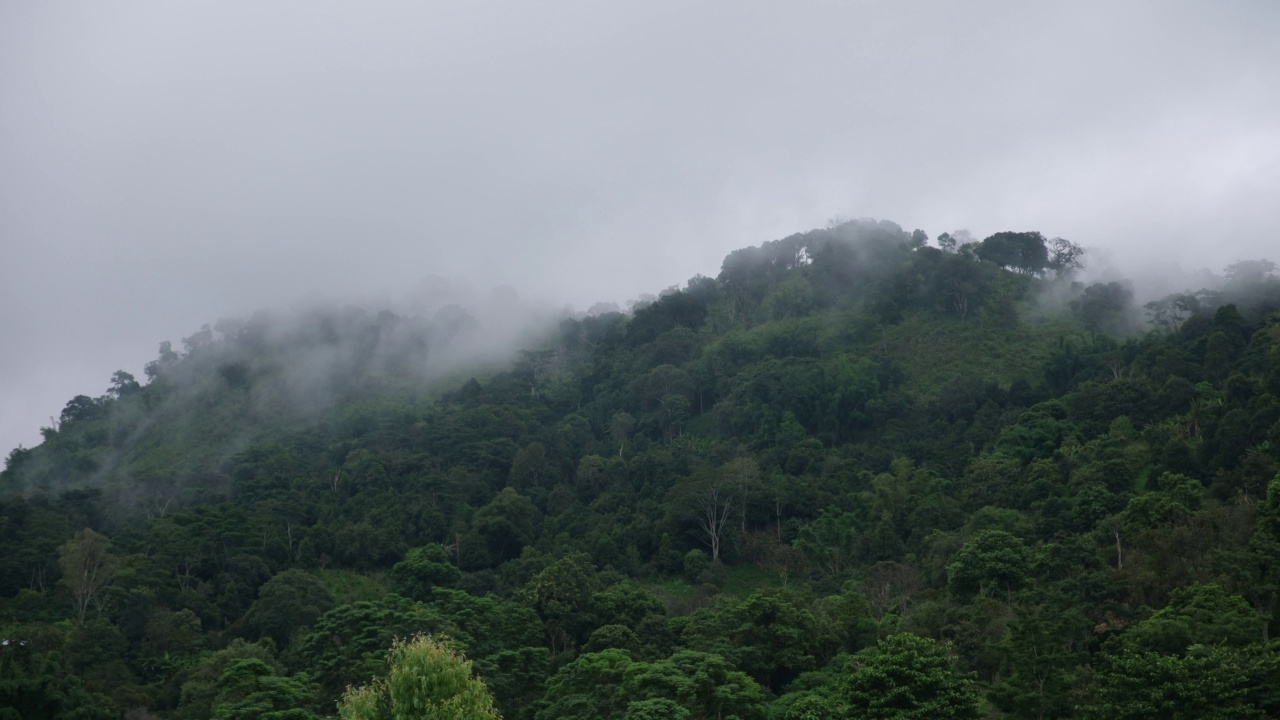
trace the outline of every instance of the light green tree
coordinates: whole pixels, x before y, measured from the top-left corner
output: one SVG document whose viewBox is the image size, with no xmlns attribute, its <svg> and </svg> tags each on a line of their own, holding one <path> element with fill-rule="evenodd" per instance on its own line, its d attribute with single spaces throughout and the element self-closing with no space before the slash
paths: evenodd
<svg viewBox="0 0 1280 720">
<path fill-rule="evenodd" d="M 463 655 L 447 645 L 429 636 L 420 636 L 409 640 L 395 642 L 388 655 L 389 674 L 363 687 L 348 689 L 338 705 L 338 715 L 344 720 L 381 720 L 388 717 L 397 720 L 496 720 L 501 718 L 493 706 L 493 699 L 482 679 L 472 676 L 472 665 Z"/>
<path fill-rule="evenodd" d="M 60 547 L 59 561 L 63 575 L 63 581 L 73 597 L 77 613 L 77 619 L 80 624 L 84 623 L 89 604 L 99 600 L 113 577 L 116 559 L 108 552 L 110 542 L 107 537 L 86 528 Z"/>
</svg>

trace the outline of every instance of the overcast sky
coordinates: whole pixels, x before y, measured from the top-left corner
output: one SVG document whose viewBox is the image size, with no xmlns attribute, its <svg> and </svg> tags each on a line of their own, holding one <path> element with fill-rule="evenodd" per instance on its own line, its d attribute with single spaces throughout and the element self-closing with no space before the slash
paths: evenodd
<svg viewBox="0 0 1280 720">
<path fill-rule="evenodd" d="M 1216 270 L 1243 257 L 1280 257 L 1280 16 L 1277 0 L 1106 2 L 599 2 L 12 2 L 0 2 L 0 452 L 39 441 L 38 430 L 76 393 L 100 395 L 116 368 L 139 374 L 161 340 L 178 341 L 206 322 L 307 297 L 353 298 L 404 293 L 429 274 L 487 287 L 510 283 L 527 299 L 557 305 L 627 300 L 718 269 L 726 252 L 824 224 L 832 216 L 885 218 L 930 233 L 1035 229 L 1106 250 L 1130 267 L 1148 257 Z"/>
</svg>

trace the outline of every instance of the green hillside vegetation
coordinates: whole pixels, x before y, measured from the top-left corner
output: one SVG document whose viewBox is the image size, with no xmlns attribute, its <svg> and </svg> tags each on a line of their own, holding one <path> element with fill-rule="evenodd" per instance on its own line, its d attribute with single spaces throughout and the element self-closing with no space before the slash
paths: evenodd
<svg viewBox="0 0 1280 720">
<path fill-rule="evenodd" d="M 0 718 L 143 718 L 494 717 L 522 720 L 938 718 L 1280 718 L 1280 647 L 1272 638 L 1280 591 L 1280 280 L 1268 260 L 1229 265 L 1223 284 L 1137 305 L 1126 283 L 1078 283 L 1079 247 L 1032 232 L 1004 232 L 971 244 L 862 219 L 731 252 L 716 278 L 698 276 L 627 313 L 567 317 L 511 360 L 474 353 L 486 328 L 457 307 L 425 319 L 341 307 L 223 321 L 161 350 L 141 381 L 117 371 L 104 396 L 72 398 L 38 447 L 15 449 L 0 476 Z"/>
</svg>

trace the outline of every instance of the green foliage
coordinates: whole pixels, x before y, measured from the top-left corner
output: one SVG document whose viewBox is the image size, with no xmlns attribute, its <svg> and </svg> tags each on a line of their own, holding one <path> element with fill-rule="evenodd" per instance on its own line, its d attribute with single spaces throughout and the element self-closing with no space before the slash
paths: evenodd
<svg viewBox="0 0 1280 720">
<path fill-rule="evenodd" d="M 297 569 L 285 571 L 274 576 L 259 590 L 258 598 L 248 610 L 243 619 L 246 630 L 254 637 L 271 637 L 280 648 L 287 644 L 295 631 L 311 625 L 333 606 L 333 600 L 327 589 L 319 580 L 309 573 Z"/>
<path fill-rule="evenodd" d="M 1020 539 L 1003 530 L 983 530 L 978 533 L 957 552 L 952 563 L 947 568 L 949 590 L 958 597 L 964 598 L 979 594 L 988 596 L 996 592 L 1010 593 L 1018 588 L 1025 582 L 1030 568 L 1031 552 Z"/>
<path fill-rule="evenodd" d="M 858 655 L 859 660 L 846 681 L 845 695 L 851 716 L 875 719 L 897 720 L 934 718 L 975 720 L 981 716 L 978 698 L 973 688 L 971 679 L 957 669 L 954 659 L 932 641 L 907 633 L 889 637 Z"/>
<path fill-rule="evenodd" d="M 429 609 L 439 613 L 459 631 L 459 637 L 469 642 L 469 653 L 477 658 L 490 655 L 505 649 L 514 649 L 539 646 L 546 640 L 536 610 L 515 600 L 490 596 L 478 597 L 462 591 L 437 588 L 433 592 Z"/>
<path fill-rule="evenodd" d="M 491 502 L 478 510 L 472 521 L 472 529 L 460 544 L 459 553 L 463 569 L 480 568 L 517 557 L 523 548 L 532 542 L 541 518 L 538 510 L 530 500 L 510 487 L 502 490 Z"/>
<path fill-rule="evenodd" d="M 461 576 L 461 571 L 450 562 L 445 548 L 437 543 L 412 549 L 406 554 L 405 559 L 392 567 L 391 576 L 394 591 L 404 596 L 421 600 L 428 600 L 433 587 L 452 587 Z"/>
<path fill-rule="evenodd" d="M 833 577 L 839 576 L 846 570 L 856 554 L 857 546 L 859 518 L 853 513 L 844 513 L 824 512 L 818 519 L 800 529 L 795 544 L 813 564 L 821 568 Z"/>
<path fill-rule="evenodd" d="M 776 594 L 754 593 L 728 612 L 727 624 L 728 638 L 736 647 L 732 654 L 736 666 L 751 675 L 759 683 L 770 689 L 780 687 L 803 671 L 816 667 L 817 621 L 811 612 L 797 605 L 787 596 Z"/>
<path fill-rule="evenodd" d="M 444 633 L 456 635 L 458 631 L 433 608 L 396 595 L 389 595 L 378 601 L 362 601 L 338 607 L 323 614 L 315 623 L 312 631 L 302 636 L 296 653 L 297 663 L 319 681 L 328 700 L 332 701 L 348 686 L 369 681 L 375 676 L 386 672 L 385 662 L 387 649 L 395 638 Z"/>
<path fill-rule="evenodd" d="M 12 627 L 5 630 L 4 646 L 0 651 L 0 718 L 22 720 L 29 718 L 84 718 L 88 720 L 106 720 L 118 716 L 119 711 L 108 698 L 91 693 L 80 676 L 69 671 L 59 654 L 41 646 L 38 630 L 30 629 L 13 632 Z"/>
<path fill-rule="evenodd" d="M 282 669 L 276 661 L 267 641 L 250 644 L 241 639 L 234 639 L 225 648 L 206 656 L 189 669 L 181 686 L 180 701 L 174 715 L 182 720 L 206 720 L 212 717 L 220 702 L 224 701 L 224 687 L 220 680 L 233 664 L 249 661 L 266 665 L 270 671 L 267 675 L 282 676 Z"/>
<path fill-rule="evenodd" d="M 636 663 L 626 668 L 621 689 L 622 696 L 628 700 L 628 714 L 635 705 L 661 700 L 675 703 L 687 712 L 690 719 L 730 718 L 738 720 L 749 720 L 763 717 L 763 690 L 745 674 L 734 670 L 724 659 L 716 655 L 691 651 L 680 651 L 665 660 L 648 663 Z"/>
<path fill-rule="evenodd" d="M 594 720 L 621 716 L 626 708 L 619 693 L 624 671 L 633 664 L 630 654 L 621 649 L 610 649 L 582 655 L 570 663 L 563 666 L 548 680 L 546 692 L 535 720 Z"/>
<path fill-rule="evenodd" d="M 334 308 L 221 322 L 161 348 L 143 383 L 117 371 L 102 395 L 71 398 L 38 447 L 13 451 L 0 475 L 0 642 L 0 694 L 25 717 L 153 714 L 185 720 L 326 712 L 348 686 L 347 712 L 391 715 L 394 685 L 427 690 L 395 672 L 385 652 L 428 670 L 484 717 L 695 718 L 972 717 L 980 694 L 1006 717 L 1207 715 L 1280 715 L 1274 625 L 1280 597 L 1280 283 L 1265 263 L 1234 265 L 1224 286 L 1149 303 L 1152 333 L 1137 325 L 1126 284 L 1069 285 L 1080 248 L 1033 232 L 1000 232 L 976 244 L 960 232 L 939 236 L 939 250 L 895 224 L 859 219 L 730 253 L 717 278 L 697 277 L 626 314 L 605 309 L 529 336 L 509 363 L 470 364 L 455 377 L 434 374 L 476 328 L 474 319 L 451 309 L 429 319 Z M 470 656 L 493 699 L 476 691 L 447 647 Z M 396 640 L 426 633 L 440 643 L 417 660 Z"/>
<path fill-rule="evenodd" d="M 623 720 L 690 720 L 692 716 L 687 710 L 674 701 L 666 698 L 655 698 L 630 702 L 623 716 Z"/>
<path fill-rule="evenodd" d="M 1217 584 L 1196 584 L 1173 590 L 1168 605 L 1130 628 L 1123 637 L 1126 647 L 1139 651 L 1181 654 L 1194 645 L 1217 647 L 1242 647 L 1261 639 L 1261 619 L 1243 598 L 1228 593 Z"/>
<path fill-rule="evenodd" d="M 1069 717 L 1073 715 L 1078 668 L 1087 655 L 1082 639 L 1086 638 L 1090 623 L 1079 608 L 1071 606 L 1072 599 L 1061 596 L 1037 597 L 1029 593 L 1022 596 L 1014 607 L 1002 649 L 1002 678 L 992 687 L 991 697 L 997 706 L 1016 717 L 1043 719 Z"/>
<path fill-rule="evenodd" d="M 521 647 L 515 650 L 501 650 L 476 662 L 477 670 L 495 696 L 495 706 L 505 718 L 532 717 L 532 708 L 545 690 L 545 682 L 551 671 L 551 659 L 549 651 L 544 647 Z"/>
<path fill-rule="evenodd" d="M 1129 310 L 1133 295 L 1132 290 L 1121 283 L 1112 281 L 1107 283 L 1095 283 L 1085 288 L 1084 293 L 1071 304 L 1073 311 L 1089 328 L 1105 332 L 1121 333 L 1129 329 L 1126 314 Z"/>
<path fill-rule="evenodd" d="M 1049 256 L 1045 238 L 1038 232 L 1000 232 L 984 239 L 977 249 L 976 254 L 980 259 L 1027 274 L 1039 274 L 1049 267 Z"/>
<path fill-rule="evenodd" d="M 86 528 L 60 548 L 59 563 L 62 573 L 62 581 L 73 598 L 79 623 L 83 624 L 91 603 L 99 602 L 115 571 L 115 558 L 107 551 L 111 541 L 106 537 Z"/>
<path fill-rule="evenodd" d="M 641 655 L 643 643 L 637 634 L 626 625 L 614 624 L 607 624 L 594 630 L 583 648 L 584 653 L 600 652 L 607 649 L 616 649 L 625 650 L 633 656 Z"/>
<path fill-rule="evenodd" d="M 487 718 L 499 718 L 484 682 L 471 674 L 471 663 L 450 647 L 427 636 L 420 636 L 411 640 L 395 642 L 388 655 L 389 674 L 371 684 L 347 690 L 338 706 L 338 715 L 345 720 L 378 720 L 387 716 L 405 720 L 479 720 Z"/>
<path fill-rule="evenodd" d="M 388 592 L 381 576 L 375 577 L 344 569 L 325 568 L 317 572 L 317 576 L 329 591 L 336 605 L 349 604 L 364 600 L 377 600 Z"/>
<path fill-rule="evenodd" d="M 822 598 L 813 604 L 813 611 L 818 625 L 817 637 L 821 642 L 829 635 L 836 651 L 856 652 L 875 641 L 878 629 L 869 601 L 865 595 L 852 587 L 853 583 L 847 583 L 843 593 Z M 832 649 L 815 646 L 815 650 L 822 651 Z"/>
<path fill-rule="evenodd" d="M 599 585 L 595 569 L 584 555 L 574 555 L 557 561 L 533 577 L 523 590 L 524 600 L 541 618 L 552 653 L 556 654 L 569 649 L 581 640 L 587 620 L 587 612 L 592 592 Z"/>
<path fill-rule="evenodd" d="M 1080 710 L 1083 717 L 1112 720 L 1145 720 L 1158 717 L 1173 720 L 1237 720 L 1267 717 L 1262 709 L 1248 706 L 1245 702 L 1248 678 L 1236 657 L 1229 650 L 1196 646 L 1185 656 L 1160 655 L 1156 653 L 1126 652 L 1111 658 L 1099 673 L 1097 680 L 1097 702 Z"/>
<path fill-rule="evenodd" d="M 625 580 L 609 586 L 593 594 L 590 601 L 591 611 L 601 625 L 611 622 L 620 623 L 629 627 L 638 627 L 647 616 L 665 616 L 666 610 L 660 600 L 651 592 L 633 581 Z"/>
<path fill-rule="evenodd" d="M 217 681 L 218 693 L 213 700 L 214 720 L 316 720 L 316 715 L 299 706 L 307 704 L 310 696 L 305 684 L 306 678 L 295 679 L 276 675 L 268 664 L 259 659 L 239 659 L 231 662 Z"/>
<path fill-rule="evenodd" d="M 1073 434 L 1073 428 L 1065 421 L 1065 414 L 1060 403 L 1048 402 L 1033 407 L 1020 415 L 1016 423 L 1003 431 L 996 444 L 996 453 L 1013 457 L 1025 464 L 1039 458 L 1050 458 L 1064 440 Z"/>
<path fill-rule="evenodd" d="M 648 717 L 665 709 L 677 708 L 674 716 L 693 719 L 730 718 L 745 720 L 763 718 L 763 691 L 748 676 L 735 670 L 719 655 L 689 651 L 678 652 L 666 659 L 649 663 L 633 661 L 627 651 L 613 649 L 584 655 L 559 670 L 548 683 L 544 704 L 537 714 L 537 720 L 595 720 L 600 718 Z"/>
</svg>

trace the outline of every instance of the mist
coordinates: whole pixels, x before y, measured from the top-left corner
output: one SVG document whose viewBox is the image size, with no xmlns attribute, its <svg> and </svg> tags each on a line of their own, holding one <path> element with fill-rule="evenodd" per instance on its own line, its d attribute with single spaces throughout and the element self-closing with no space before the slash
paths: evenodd
<svg viewBox="0 0 1280 720">
<path fill-rule="evenodd" d="M 878 217 L 931 234 L 967 226 L 976 239 L 1001 230 L 1035 229 L 1079 243 L 1127 277 L 1171 278 L 1275 253 L 1280 189 L 1280 8 L 1265 0 L 1216 7 L 1190 2 L 1091 2 L 1031 8 L 1017 3 L 651 3 L 622 9 L 581 2 L 437 7 L 406 3 L 5 4 L 0 12 L 0 450 L 39 442 L 39 429 L 76 394 L 99 395 L 117 368 L 140 375 L 162 340 L 175 343 L 222 317 L 251 317 L 256 310 L 355 305 L 432 319 L 438 306 L 414 308 L 411 299 L 443 281 L 475 299 L 506 298 L 550 312 L 639 298 L 701 273 L 714 276 L 728 252 L 824 225 L 831 216 Z M 514 347 L 527 315 L 512 311 L 483 346 Z"/>
</svg>

